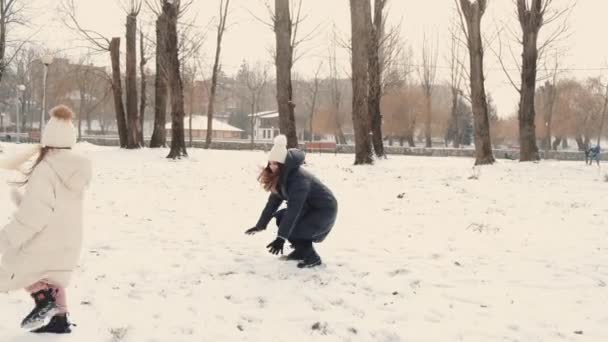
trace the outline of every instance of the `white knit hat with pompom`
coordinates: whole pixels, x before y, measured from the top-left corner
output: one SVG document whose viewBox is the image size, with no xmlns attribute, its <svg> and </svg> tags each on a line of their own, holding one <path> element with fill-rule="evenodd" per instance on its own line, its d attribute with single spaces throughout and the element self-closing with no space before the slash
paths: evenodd
<svg viewBox="0 0 608 342">
<path fill-rule="evenodd" d="M 279 135 L 274 138 L 274 145 L 270 151 L 268 159 L 269 162 L 278 162 L 284 165 L 287 153 L 287 139 L 285 135 Z"/>
<path fill-rule="evenodd" d="M 50 118 L 46 125 L 42 134 L 41 145 L 47 147 L 66 148 L 70 148 L 75 145 L 77 138 L 77 133 L 72 121 L 74 114 L 70 108 L 64 105 L 60 105 L 53 108 L 49 111 L 50 114 Z"/>
</svg>

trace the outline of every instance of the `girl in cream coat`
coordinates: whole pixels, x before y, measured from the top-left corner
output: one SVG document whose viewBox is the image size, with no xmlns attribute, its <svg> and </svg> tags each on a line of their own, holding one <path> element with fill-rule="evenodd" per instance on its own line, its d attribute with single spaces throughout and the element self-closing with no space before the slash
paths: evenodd
<svg viewBox="0 0 608 342">
<path fill-rule="evenodd" d="M 13 192 L 13 200 L 18 204 L 18 208 L 12 220 L 0 232 L 0 254 L 2 258 L 0 265 L 0 293 L 25 288 L 35 300 L 35 308 L 22 322 L 22 327 L 37 333 L 70 333 L 70 324 L 67 320 L 67 310 L 65 289 L 69 284 L 72 273 L 77 266 L 81 250 L 83 223 L 83 199 L 84 191 L 91 178 L 91 164 L 89 160 L 72 152 L 71 147 L 76 143 L 76 133 L 72 123 L 73 113 L 67 106 L 57 106 L 50 111 L 51 117 L 44 129 L 41 145 L 9 160 L 0 161 L 0 167 L 19 170 L 24 163 L 36 154 L 37 158 L 29 172 L 25 172 L 27 178 L 23 184 L 26 192 L 22 197 L 18 192 Z"/>
</svg>

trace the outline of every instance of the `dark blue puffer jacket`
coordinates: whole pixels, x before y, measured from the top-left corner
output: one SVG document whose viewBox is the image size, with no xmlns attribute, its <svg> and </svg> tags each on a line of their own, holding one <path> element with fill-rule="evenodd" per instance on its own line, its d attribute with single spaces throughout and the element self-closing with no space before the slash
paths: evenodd
<svg viewBox="0 0 608 342">
<path fill-rule="evenodd" d="M 278 235 L 286 239 L 299 239 L 312 240 L 318 242 L 323 241 L 335 223 L 337 212 L 337 202 L 332 192 L 312 174 L 300 167 L 305 161 L 305 153 L 297 149 L 290 149 L 287 154 L 286 159 L 279 183 L 277 194 L 272 192 L 256 226 L 265 228 L 273 217 L 283 201 L 287 201 L 287 209 L 279 215 L 280 219 Z"/>
</svg>

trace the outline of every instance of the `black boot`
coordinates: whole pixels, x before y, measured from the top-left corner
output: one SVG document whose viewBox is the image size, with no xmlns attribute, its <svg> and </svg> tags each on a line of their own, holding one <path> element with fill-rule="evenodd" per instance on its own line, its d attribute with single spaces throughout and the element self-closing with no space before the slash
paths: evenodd
<svg viewBox="0 0 608 342">
<path fill-rule="evenodd" d="M 59 314 L 61 315 L 56 315 L 52 317 L 52 318 L 48 324 L 42 327 L 30 332 L 34 333 L 46 333 L 63 334 L 67 334 L 71 333 L 71 326 L 74 325 L 70 323 L 67 318 L 67 314 Z"/>
<path fill-rule="evenodd" d="M 298 268 L 310 268 L 318 266 L 322 264 L 322 262 L 321 258 L 315 250 L 312 244 L 312 241 L 307 241 L 306 244 L 307 242 L 305 249 L 305 255 L 301 262 L 297 264 Z"/>
<path fill-rule="evenodd" d="M 53 295 L 53 288 L 36 292 L 31 295 L 34 299 L 35 303 L 34 309 L 25 317 L 21 323 L 21 327 L 28 330 L 38 329 L 39 328 L 46 325 L 51 318 L 59 311 Z"/>
<path fill-rule="evenodd" d="M 292 252 L 282 258 L 283 260 L 287 260 L 289 261 L 293 260 L 300 261 L 304 259 L 308 252 L 307 247 L 307 243 L 301 240 L 289 240 L 291 244 L 291 245 L 294 249 Z"/>
</svg>

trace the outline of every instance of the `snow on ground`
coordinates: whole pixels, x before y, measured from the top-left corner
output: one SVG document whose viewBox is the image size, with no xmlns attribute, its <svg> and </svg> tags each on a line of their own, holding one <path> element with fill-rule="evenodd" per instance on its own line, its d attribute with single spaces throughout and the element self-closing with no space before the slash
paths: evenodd
<svg viewBox="0 0 608 342">
<path fill-rule="evenodd" d="M 472 160 L 464 158 L 391 157 L 372 166 L 352 166 L 353 155 L 308 155 L 308 168 L 326 182 L 339 198 L 339 220 L 326 242 L 317 246 L 325 264 L 318 269 L 298 270 L 294 262 L 279 261 L 264 248 L 276 235 L 274 222 L 267 231 L 251 237 L 242 233 L 255 224 L 267 196 L 255 182 L 258 168 L 266 160 L 263 152 L 190 150 L 191 158 L 175 162 L 164 159 L 167 150 L 128 151 L 84 144 L 77 147 L 94 161 L 94 181 L 86 198 L 86 234 L 82 260 L 69 293 L 73 321 L 79 325 L 71 336 L 34 336 L 19 329 L 19 321 L 31 308 L 30 300 L 24 292 L 1 295 L 0 342 L 52 341 L 56 342 L 305 341 L 608 341 L 607 287 L 608 279 L 608 182 L 603 181 L 606 171 L 577 162 L 544 161 L 536 164 L 502 160 L 493 166 L 472 169 Z M 0 202 L 3 225 L 13 211 L 5 181 L 12 177 L 5 173 L 0 174 Z M 22 146 L 4 145 L 5 154 Z"/>
</svg>

